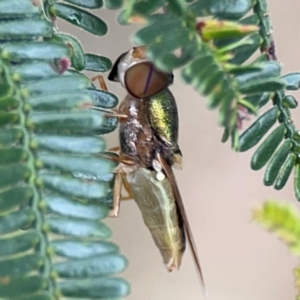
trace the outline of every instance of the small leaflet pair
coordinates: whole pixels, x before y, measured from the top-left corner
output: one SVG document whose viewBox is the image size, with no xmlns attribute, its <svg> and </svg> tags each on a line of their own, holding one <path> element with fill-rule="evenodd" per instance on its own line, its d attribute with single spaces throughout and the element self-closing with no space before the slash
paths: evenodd
<svg viewBox="0 0 300 300">
<path fill-rule="evenodd" d="M 108 77 L 112 81 L 118 81 L 124 86 L 128 93 L 118 109 L 119 114 L 126 117 L 120 118 L 119 138 L 120 142 L 120 163 L 116 170 L 116 175 L 114 187 L 114 208 L 111 215 L 117 217 L 122 196 L 121 191 L 123 185 L 131 198 L 135 200 L 140 209 L 144 221 L 150 232 L 155 243 L 160 251 L 167 269 L 171 272 L 179 268 L 187 239 L 190 245 L 202 288 L 205 292 L 204 282 L 196 247 L 180 193 L 172 169 L 172 164 L 181 162 L 181 152 L 178 145 L 178 114 L 175 100 L 168 87 L 173 81 L 173 74 L 160 71 L 146 58 L 146 48 L 142 46 L 134 48 L 120 56 L 115 63 Z"/>
</svg>

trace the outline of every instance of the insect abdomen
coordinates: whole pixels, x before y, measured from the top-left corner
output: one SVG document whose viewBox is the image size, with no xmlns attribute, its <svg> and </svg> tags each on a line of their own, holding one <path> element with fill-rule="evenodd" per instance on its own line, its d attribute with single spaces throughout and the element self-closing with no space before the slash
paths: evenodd
<svg viewBox="0 0 300 300">
<path fill-rule="evenodd" d="M 166 178 L 162 181 L 157 181 L 155 177 L 156 172 L 148 170 L 144 168 L 139 168 L 128 175 L 127 180 L 131 187 L 134 198 L 140 209 L 145 223 L 150 231 L 155 242 L 160 251 L 166 266 L 169 271 L 172 271 L 179 268 L 182 256 L 185 249 L 185 239 L 182 221 L 177 208 L 170 184 Z"/>
</svg>

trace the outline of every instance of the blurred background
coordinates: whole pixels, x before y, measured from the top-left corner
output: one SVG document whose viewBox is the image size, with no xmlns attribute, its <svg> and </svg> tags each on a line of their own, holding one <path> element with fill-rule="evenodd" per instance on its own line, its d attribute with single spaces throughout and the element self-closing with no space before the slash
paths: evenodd
<svg viewBox="0 0 300 300">
<path fill-rule="evenodd" d="M 251 210 L 267 199 L 284 200 L 299 206 L 293 194 L 292 175 L 287 186 L 280 192 L 263 186 L 262 179 L 264 170 L 256 172 L 250 170 L 250 159 L 254 150 L 239 154 L 231 151 L 229 143 L 221 144 L 222 131 L 217 125 L 217 113 L 206 109 L 205 100 L 201 97 L 189 86 L 183 85 L 179 76 L 175 71 L 175 83 L 171 89 L 178 103 L 180 122 L 180 146 L 183 153 L 183 169 L 175 172 L 198 248 L 207 288 L 210 300 L 272 300 L 295 299 L 293 269 L 298 263 L 298 259 L 290 255 L 285 245 L 251 221 Z M 120 245 L 121 251 L 129 260 L 129 267 L 123 275 L 132 284 L 132 291 L 127 300 L 158 300 L 162 299 L 183 300 L 205 299 L 201 292 L 189 248 L 185 253 L 180 271 L 168 275 L 163 265 L 161 256 L 143 222 L 139 211 L 134 201 L 122 202 L 120 218 L 107 220 L 108 225 L 113 229 L 113 241 Z M 273 24 L 277 55 L 283 67 L 283 73 L 300 70 L 300 0 L 269 1 L 270 14 Z M 58 24 L 60 31 L 67 31 L 79 37 L 87 52 L 107 56 L 113 60 L 132 46 L 131 37 L 138 27 L 130 26 L 119 26 L 116 20 L 117 12 L 103 9 L 96 13 L 109 24 L 109 34 L 104 37 L 96 37 L 63 23 Z M 117 83 L 109 83 L 109 89 L 117 95 L 121 101 L 125 94 L 124 89 Z M 108 146 L 118 146 L 117 132 L 107 136 Z M 293 119 L 300 129 L 300 115 L 299 108 L 293 112 Z"/>
</svg>

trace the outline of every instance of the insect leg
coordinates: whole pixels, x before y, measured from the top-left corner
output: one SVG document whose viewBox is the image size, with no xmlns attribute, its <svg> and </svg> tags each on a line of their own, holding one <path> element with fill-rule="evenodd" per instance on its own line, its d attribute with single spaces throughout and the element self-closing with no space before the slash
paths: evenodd
<svg viewBox="0 0 300 300">
<path fill-rule="evenodd" d="M 118 217 L 120 208 L 120 203 L 122 195 L 121 196 L 122 188 L 122 175 L 120 171 L 118 169 L 116 172 L 114 185 L 113 192 L 113 209 L 110 211 L 109 216 L 112 217 Z"/>
<path fill-rule="evenodd" d="M 91 78 L 91 79 L 94 83 L 94 81 L 98 81 L 98 82 L 100 86 L 101 90 L 108 92 L 108 88 L 107 87 L 103 76 L 101 75 L 97 75 Z"/>
</svg>

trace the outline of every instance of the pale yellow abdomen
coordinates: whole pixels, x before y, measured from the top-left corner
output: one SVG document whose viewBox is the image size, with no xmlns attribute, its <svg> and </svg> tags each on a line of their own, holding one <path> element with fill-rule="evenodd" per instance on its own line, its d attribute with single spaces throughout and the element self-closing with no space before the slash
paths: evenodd
<svg viewBox="0 0 300 300">
<path fill-rule="evenodd" d="M 148 170 L 144 168 L 139 168 L 127 175 L 127 180 L 131 187 L 134 198 L 139 207 L 146 225 L 149 229 L 156 244 L 160 251 L 164 262 L 168 270 L 171 271 L 180 267 L 182 255 L 185 249 L 185 238 L 182 220 L 177 208 L 171 186 L 167 178 L 162 181 L 156 181 L 156 172 Z"/>
</svg>

